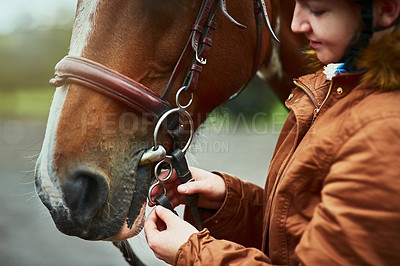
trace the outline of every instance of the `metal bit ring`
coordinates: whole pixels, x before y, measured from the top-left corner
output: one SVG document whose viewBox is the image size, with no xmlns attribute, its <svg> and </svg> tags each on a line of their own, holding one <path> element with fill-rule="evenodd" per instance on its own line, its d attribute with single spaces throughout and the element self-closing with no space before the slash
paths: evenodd
<svg viewBox="0 0 400 266">
<path fill-rule="evenodd" d="M 163 190 L 162 194 L 166 195 L 167 191 L 167 190 L 164 184 L 163 183 L 163 182 L 158 181 L 156 182 L 150 186 L 148 194 L 148 198 L 149 202 L 155 205 L 158 204 L 152 200 L 152 195 L 151 197 L 152 192 L 155 187 L 160 186 L 164 189 Z"/>
</svg>

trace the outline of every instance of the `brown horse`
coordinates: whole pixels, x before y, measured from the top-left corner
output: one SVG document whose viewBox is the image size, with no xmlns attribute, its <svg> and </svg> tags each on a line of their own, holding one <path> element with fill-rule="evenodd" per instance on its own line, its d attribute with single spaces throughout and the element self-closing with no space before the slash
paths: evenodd
<svg viewBox="0 0 400 266">
<path fill-rule="evenodd" d="M 151 165 L 139 164 L 144 151 L 154 146 L 153 133 L 158 113 L 152 115 L 131 106 L 119 93 L 99 92 L 99 83 L 91 90 L 89 82 L 79 81 L 75 83 L 72 77 L 68 82 L 52 81 L 60 85 L 55 91 L 42 150 L 36 164 L 35 176 L 37 193 L 50 212 L 57 227 L 63 233 L 90 240 L 106 240 L 119 241 L 133 236 L 141 230 L 144 217 L 147 196 L 153 173 Z M 204 1 L 196 0 L 179 1 L 131 0 L 79 0 L 77 8 L 69 55 L 73 58 L 85 58 L 98 63 L 87 63 L 92 70 L 107 72 L 109 76 L 116 76 L 119 83 L 124 76 L 124 82 L 150 88 L 151 97 L 165 96 L 161 102 L 175 105 L 175 94 L 182 86 L 191 60 L 182 61 L 182 71 L 178 71 L 170 88 L 170 93 L 164 94 L 172 73 L 191 32 L 200 31 L 199 27 L 191 27 Z M 303 41 L 290 33 L 291 2 L 279 1 L 268 2 L 266 6 L 276 32 L 281 40 L 281 44 L 274 42 L 263 23 L 260 36 L 256 25 L 259 21 L 258 13 L 263 11 L 260 0 L 233 0 L 226 2 L 229 15 L 247 28 L 237 26 L 219 7 L 225 7 L 225 0 L 212 8 L 217 8 L 215 17 L 218 28 L 214 30 L 215 24 L 212 19 L 206 26 L 212 33 L 212 47 L 208 55 L 206 65 L 203 57 L 198 60 L 202 65 L 202 73 L 197 82 L 191 103 L 187 110 L 193 118 L 193 131 L 214 108 L 225 101 L 251 79 L 256 69 L 283 101 L 288 95 L 292 78 L 304 73 L 299 53 Z M 159 137 L 168 147 L 171 142 L 170 136 L 163 132 Z M 86 61 L 82 61 L 77 67 L 79 72 L 86 67 Z M 207 34 L 204 43 L 209 49 L 211 38 Z M 191 97 L 185 94 L 180 101 L 185 102 Z M 191 49 L 190 59 L 195 56 Z M 148 105 L 144 103 L 142 107 L 146 109 Z"/>
</svg>

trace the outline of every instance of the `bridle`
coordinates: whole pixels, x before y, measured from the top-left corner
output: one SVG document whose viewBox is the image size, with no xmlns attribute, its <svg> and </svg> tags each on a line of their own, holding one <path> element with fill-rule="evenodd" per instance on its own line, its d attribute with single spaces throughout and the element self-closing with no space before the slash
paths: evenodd
<svg viewBox="0 0 400 266">
<path fill-rule="evenodd" d="M 196 19 L 191 29 L 190 35 L 170 77 L 169 81 L 162 94 L 158 95 L 145 86 L 105 66 L 91 60 L 82 57 L 66 56 L 56 65 L 55 78 L 50 80 L 50 84 L 57 87 L 67 84 L 76 84 L 92 89 L 118 101 L 137 111 L 156 124 L 153 135 L 153 146 L 143 154 L 140 165 L 155 164 L 154 170 L 155 182 L 149 189 L 148 198 L 150 202 L 162 205 L 172 210 L 171 204 L 167 198 L 164 183 L 171 177 L 174 168 L 181 183 L 191 182 L 192 177 L 186 161 L 185 154 L 192 141 L 194 132 L 193 120 L 187 109 L 192 102 L 195 90 L 201 73 L 206 63 L 212 45 L 213 35 L 217 27 L 216 16 L 218 6 L 220 6 L 223 14 L 236 25 L 242 28 L 247 28 L 233 19 L 229 14 L 226 7 L 226 0 L 203 0 Z M 275 40 L 279 41 L 272 29 L 264 0 L 253 0 L 257 29 L 257 40 L 253 68 L 250 80 L 255 76 L 260 62 L 263 20 L 271 35 Z M 175 108 L 167 102 L 175 82 L 181 74 L 190 58 L 191 62 L 182 85 L 175 95 Z M 186 196 L 198 229 L 202 229 L 201 223 L 197 208 L 198 194 Z M 158 136 L 161 130 L 167 131 L 172 139 L 172 151 L 168 151 L 159 141 Z M 151 197 L 154 187 L 161 186 L 162 193 L 155 198 Z M 127 222 L 130 229 L 133 225 L 134 217 L 130 217 L 129 211 Z M 188 94 L 190 99 L 186 103 L 181 102 L 183 93 Z M 163 169 L 168 169 L 168 174 L 162 178 L 160 174 Z M 181 120 L 187 121 L 189 130 L 185 130 Z M 244 86 L 230 98 L 236 97 L 243 90 Z M 132 264 L 132 259 L 124 255 L 128 262 Z M 183 146 L 181 139 L 185 135 L 186 140 Z"/>
</svg>

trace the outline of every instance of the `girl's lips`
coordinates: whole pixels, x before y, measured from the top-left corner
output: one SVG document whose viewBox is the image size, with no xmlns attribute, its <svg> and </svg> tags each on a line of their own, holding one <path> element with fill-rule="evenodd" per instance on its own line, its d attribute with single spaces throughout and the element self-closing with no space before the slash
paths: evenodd
<svg viewBox="0 0 400 266">
<path fill-rule="evenodd" d="M 316 49 L 322 46 L 322 43 L 320 42 L 310 40 L 310 46 L 315 49 Z"/>
</svg>

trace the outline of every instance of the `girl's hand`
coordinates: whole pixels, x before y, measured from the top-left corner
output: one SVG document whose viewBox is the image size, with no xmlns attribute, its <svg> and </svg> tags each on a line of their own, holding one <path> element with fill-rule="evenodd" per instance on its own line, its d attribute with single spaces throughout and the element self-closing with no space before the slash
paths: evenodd
<svg viewBox="0 0 400 266">
<path fill-rule="evenodd" d="M 209 209 L 219 209 L 221 206 L 224 200 L 226 192 L 226 186 L 224 180 L 219 176 L 210 172 L 199 169 L 190 166 L 190 170 L 194 181 L 184 184 L 180 184 L 175 171 L 170 178 L 164 183 L 167 190 L 167 197 L 170 201 L 173 207 L 186 203 L 185 195 L 199 193 L 199 207 Z M 152 197 L 154 198 L 162 192 L 160 186 L 157 186 L 152 192 Z M 150 208 L 155 205 L 149 203 Z"/>
<path fill-rule="evenodd" d="M 149 215 L 146 220 L 144 225 L 144 229 L 149 246 L 153 251 L 156 257 L 164 261 L 169 264 L 173 264 L 177 253 L 181 245 L 188 241 L 189 237 L 194 233 L 198 232 L 196 228 L 191 225 L 180 218 L 169 210 L 161 206 L 157 206 Z"/>
</svg>

